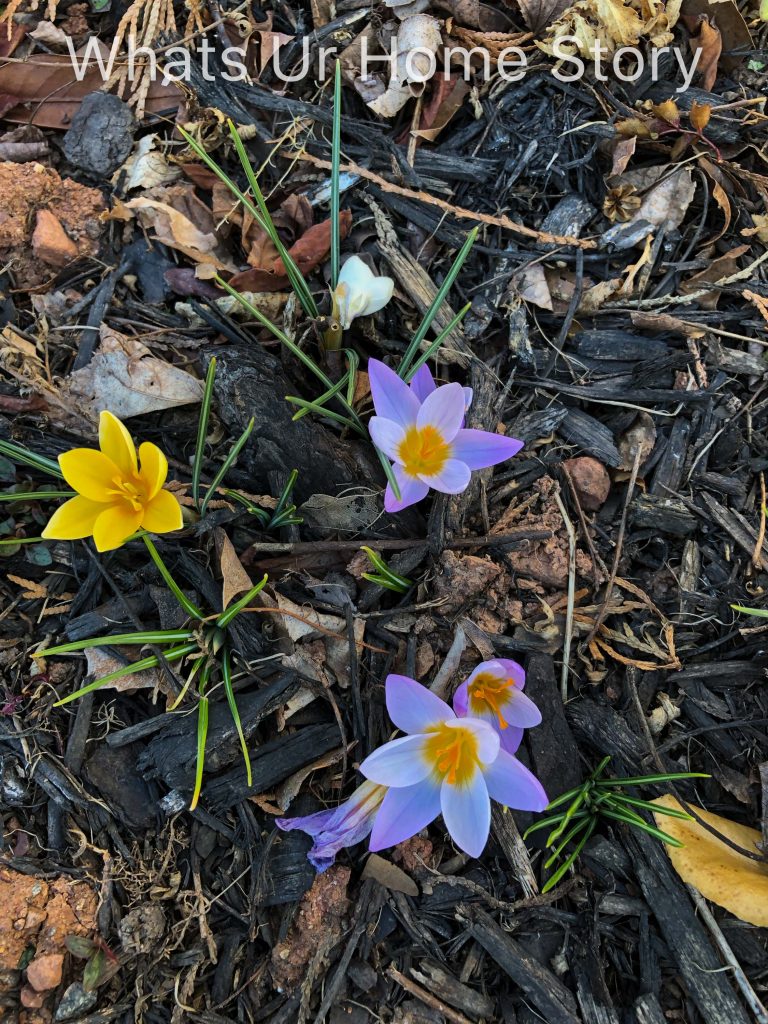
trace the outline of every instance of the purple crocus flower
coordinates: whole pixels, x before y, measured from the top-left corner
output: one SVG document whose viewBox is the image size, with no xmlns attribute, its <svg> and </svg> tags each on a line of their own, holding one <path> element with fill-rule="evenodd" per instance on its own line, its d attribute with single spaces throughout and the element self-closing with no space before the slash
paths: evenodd
<svg viewBox="0 0 768 1024">
<path fill-rule="evenodd" d="M 320 874 L 333 864 L 336 856 L 341 849 L 355 845 L 370 834 L 375 817 L 386 794 L 386 787 L 365 780 L 348 799 L 334 809 L 321 811 L 302 817 L 276 819 L 276 826 L 285 831 L 299 829 L 309 834 L 316 841 L 308 853 L 308 859 Z"/>
<path fill-rule="evenodd" d="M 507 659 L 497 659 L 481 663 L 458 688 L 453 699 L 453 707 L 459 717 L 469 716 L 488 721 L 499 734 L 502 749 L 513 755 L 520 745 L 524 729 L 539 725 L 542 719 L 541 713 L 533 701 L 522 692 L 525 685 L 525 671 L 517 662 Z"/>
<path fill-rule="evenodd" d="M 386 701 L 390 719 L 407 735 L 384 744 L 363 761 L 359 769 L 368 779 L 388 788 L 374 822 L 369 848 L 374 851 L 392 846 L 413 836 L 442 813 L 445 824 L 456 845 L 471 856 L 479 856 L 487 841 L 490 828 L 490 798 L 514 809 L 540 811 L 547 806 L 548 800 L 541 784 L 525 766 L 501 747 L 499 735 L 488 722 L 474 718 L 458 718 L 452 709 L 434 693 L 412 679 L 398 675 L 389 675 L 386 681 Z"/>
<path fill-rule="evenodd" d="M 471 471 L 495 465 L 515 455 L 524 446 L 522 441 L 494 433 L 462 428 L 469 395 L 457 382 L 436 387 L 430 373 L 422 368 L 415 376 L 410 386 L 382 362 L 371 358 L 367 366 L 376 414 L 369 420 L 369 432 L 376 446 L 392 460 L 394 474 L 402 497 L 397 500 L 389 484 L 385 494 L 385 509 L 389 512 L 397 512 L 423 499 L 431 488 L 444 493 L 454 494 L 464 491 L 469 483 Z"/>
</svg>

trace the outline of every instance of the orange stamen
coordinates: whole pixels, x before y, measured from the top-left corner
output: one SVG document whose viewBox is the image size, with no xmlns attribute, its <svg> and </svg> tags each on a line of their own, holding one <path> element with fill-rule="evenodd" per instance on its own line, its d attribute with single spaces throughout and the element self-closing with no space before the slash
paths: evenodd
<svg viewBox="0 0 768 1024">
<path fill-rule="evenodd" d="M 437 774 L 443 777 L 450 785 L 463 784 L 472 778 L 479 762 L 478 755 L 478 744 L 475 734 L 469 730 L 461 727 L 453 728 L 443 724 L 432 731 L 427 742 L 427 757 Z"/>
<path fill-rule="evenodd" d="M 450 455 L 450 446 L 435 427 L 428 425 L 421 428 L 414 426 L 408 427 L 405 437 L 398 448 L 398 459 L 407 475 L 416 477 L 420 474 L 431 475 L 439 473 Z"/>
<path fill-rule="evenodd" d="M 504 717 L 502 711 L 502 706 L 510 700 L 509 690 L 515 686 L 515 681 L 513 677 L 502 678 L 486 673 L 480 673 L 469 686 L 469 696 L 472 709 L 476 712 L 482 712 L 486 705 L 496 717 L 501 730 L 506 729 L 509 724 Z"/>
</svg>

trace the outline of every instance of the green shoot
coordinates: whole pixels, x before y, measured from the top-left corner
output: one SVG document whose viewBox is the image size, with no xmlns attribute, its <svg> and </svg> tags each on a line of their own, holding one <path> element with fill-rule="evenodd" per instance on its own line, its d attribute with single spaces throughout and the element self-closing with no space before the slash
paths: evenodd
<svg viewBox="0 0 768 1024">
<path fill-rule="evenodd" d="M 68 695 L 55 703 L 54 707 L 63 706 L 122 677 L 147 670 L 156 667 L 160 664 L 160 659 L 155 655 L 150 655 L 143 659 L 128 664 L 106 675 Z M 163 659 L 170 663 L 177 661 L 199 649 L 195 642 L 163 651 Z M 49 650 L 41 653 L 41 655 L 50 654 Z"/>
<path fill-rule="evenodd" d="M 434 299 L 412 339 L 398 369 L 399 375 L 405 379 L 418 350 L 459 273 L 476 239 L 479 230 L 476 226 L 469 234 L 453 263 L 450 270 L 438 291 Z"/>
<path fill-rule="evenodd" d="M 43 657 L 75 653 L 96 647 L 127 645 L 145 645 L 169 642 L 188 641 L 192 638 L 192 632 L 188 630 L 160 630 L 156 631 L 147 631 L 84 639 L 48 648 L 35 653 L 33 657 Z"/>
<path fill-rule="evenodd" d="M 224 477 L 236 460 L 239 454 L 249 437 L 254 427 L 255 422 L 253 418 L 251 419 L 243 432 L 234 444 L 229 454 L 215 475 L 213 480 L 207 491 L 202 503 L 200 511 L 201 516 L 204 516 L 209 502 L 218 489 L 219 486 Z"/>
<path fill-rule="evenodd" d="M 409 383 L 413 377 L 423 364 L 427 362 L 439 349 L 445 340 L 459 323 L 460 324 L 471 307 L 471 303 L 467 303 L 452 319 L 448 325 L 443 329 L 435 339 L 411 366 L 402 378 Z"/>
<path fill-rule="evenodd" d="M 761 609 L 737 605 L 730 605 L 731 608 L 736 611 L 758 617 L 764 617 L 768 618 L 768 609 Z"/>
<path fill-rule="evenodd" d="M 303 518 L 295 515 L 296 509 L 295 504 L 288 505 L 289 498 L 298 477 L 298 470 L 292 470 L 279 498 L 268 524 L 268 529 L 274 529 L 293 524 L 297 525 L 303 523 Z"/>
<path fill-rule="evenodd" d="M 241 598 L 236 602 L 228 607 L 216 620 L 216 626 L 220 629 L 225 629 L 232 621 L 266 585 L 269 576 L 265 575 L 261 581 L 252 588 Z"/>
<path fill-rule="evenodd" d="M 63 479 L 63 474 L 60 469 L 58 463 L 37 454 L 24 447 L 13 442 L 0 440 L 0 454 L 5 456 L 13 462 L 34 468 L 48 475 Z"/>
<path fill-rule="evenodd" d="M 362 577 L 371 582 L 398 593 L 405 593 L 414 582 L 408 578 L 399 575 L 392 570 L 378 553 L 369 547 L 362 545 L 361 550 L 365 552 L 376 571 L 363 573 Z"/>
<path fill-rule="evenodd" d="M 166 583 L 183 609 L 193 618 L 203 622 L 203 616 L 201 611 L 189 600 L 175 581 L 156 548 L 154 544 L 145 534 L 143 538 L 151 557 Z"/>
<path fill-rule="evenodd" d="M 200 511 L 199 495 L 201 475 L 205 452 L 205 444 L 213 395 L 213 390 L 216 366 L 216 359 L 212 356 L 208 367 L 198 423 L 198 427 L 192 472 L 192 495 L 195 509 Z"/>
<path fill-rule="evenodd" d="M 0 501 L 11 502 L 26 502 L 57 499 L 67 499 L 74 496 L 77 492 L 71 491 L 39 490 L 41 491 L 28 491 L 8 492 L 0 493 Z"/>
<path fill-rule="evenodd" d="M 674 846 L 681 845 L 678 840 L 650 824 L 636 812 L 635 808 L 686 820 L 692 820 L 690 815 L 677 809 L 664 807 L 623 793 L 621 789 L 626 786 L 651 784 L 693 778 L 708 778 L 708 774 L 695 772 L 677 773 L 662 773 L 644 776 L 609 779 L 601 778 L 611 758 L 606 756 L 583 784 L 561 795 L 550 803 L 547 810 L 561 809 L 557 813 L 535 822 L 525 833 L 524 838 L 542 829 L 551 829 L 545 843 L 552 851 L 544 866 L 547 870 L 562 857 L 569 846 L 580 836 L 575 846 L 542 888 L 542 893 L 550 891 L 573 865 L 602 817 L 639 828 L 661 841 Z"/>
<path fill-rule="evenodd" d="M 246 768 L 248 786 L 252 786 L 252 769 L 243 729 L 233 690 L 230 652 L 225 648 L 222 658 L 222 674 L 226 696 L 232 717 L 240 742 Z"/>
<path fill-rule="evenodd" d="M 199 688 L 200 698 L 198 707 L 197 732 L 196 768 L 193 792 L 190 804 L 190 811 L 194 810 L 197 806 L 201 790 L 204 769 L 205 751 L 208 730 L 209 716 L 209 700 L 204 694 L 211 674 L 210 665 L 206 664 L 203 669 Z"/>
<path fill-rule="evenodd" d="M 341 64 L 338 58 L 335 62 L 333 111 L 331 166 L 331 186 L 330 209 L 331 233 L 331 290 L 335 289 L 337 284 L 340 270 L 340 188 L 339 184 L 340 174 L 342 96 L 341 83 Z"/>
</svg>

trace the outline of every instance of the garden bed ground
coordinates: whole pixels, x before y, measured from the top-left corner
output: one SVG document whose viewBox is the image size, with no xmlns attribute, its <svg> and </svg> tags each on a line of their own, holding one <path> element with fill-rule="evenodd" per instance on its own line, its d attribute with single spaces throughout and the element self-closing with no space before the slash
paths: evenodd
<svg viewBox="0 0 768 1024">
<path fill-rule="evenodd" d="M 38 646 L 135 629 L 178 628 L 181 615 L 141 541 L 98 556 L 91 541 L 34 543 L 54 507 L 50 500 L 3 503 L 1 560 L 0 860 L 0 1015 L 3 1021 L 225 1022 L 653 1024 L 737 1024 L 758 1018 L 737 983 L 740 970 L 759 1000 L 768 980 L 766 933 L 717 908 L 703 915 L 655 838 L 617 822 L 602 822 L 572 870 L 545 895 L 543 832 L 521 839 L 534 816 L 494 808 L 491 839 L 480 860 L 460 854 L 438 821 L 422 834 L 373 858 L 362 842 L 319 877 L 307 861 L 308 836 L 276 831 L 274 819 L 334 805 L 360 782 L 355 765 L 393 733 L 384 704 L 384 677 L 396 670 L 450 693 L 478 662 L 496 656 L 520 660 L 544 723 L 528 732 L 520 753 L 553 798 L 581 782 L 607 754 L 613 776 L 697 770 L 711 776 L 676 785 L 684 799 L 768 833 L 768 653 L 763 626 L 730 606 L 766 604 L 765 472 L 768 468 L 766 71 L 766 25 L 745 7 L 753 45 L 728 37 L 708 82 L 679 94 L 671 57 L 658 81 L 557 81 L 516 6 L 449 3 L 436 9 L 444 29 L 491 47 L 496 36 L 517 37 L 540 65 L 515 84 L 476 77 L 451 112 L 431 86 L 388 121 L 372 113 L 356 90 L 354 54 L 345 49 L 342 136 L 343 257 L 355 251 L 396 282 L 394 300 L 372 318 L 357 319 L 343 341 L 361 357 L 397 362 L 471 227 L 481 232 L 436 322 L 442 328 L 465 302 L 472 306 L 431 364 L 437 376 L 475 389 L 468 425 L 524 439 L 515 459 L 477 474 L 461 496 L 431 496 L 397 516 L 382 512 L 384 476 L 371 444 L 312 414 L 296 422 L 284 396 L 318 394 L 307 369 L 253 320 L 217 306 L 210 268 L 230 277 L 337 379 L 344 359 L 317 347 L 326 325 L 306 321 L 268 244 L 174 129 L 180 93 L 153 85 L 143 119 L 99 96 L 73 124 L 84 91 L 36 80 L 26 64 L 0 66 L 4 135 L 0 143 L 0 288 L 0 436 L 48 458 L 95 441 L 96 412 L 109 402 L 134 436 L 163 448 L 187 516 L 184 531 L 157 538 L 158 549 L 189 597 L 212 613 L 268 573 L 259 609 L 238 619 L 235 691 L 253 763 L 250 787 L 222 688 L 214 690 L 202 798 L 190 813 L 196 740 L 195 689 L 171 712 L 181 681 L 162 666 L 58 708 L 54 702 L 126 660 L 126 649 L 33 661 Z M 268 68 L 255 86 L 194 76 L 177 119 L 244 185 L 221 115 L 239 123 L 285 244 L 304 242 L 308 278 L 319 303 L 327 302 L 331 82 L 280 83 Z M 298 523 L 273 530 L 221 493 L 198 518 L 189 494 L 202 383 L 212 355 L 217 364 L 203 478 L 208 481 L 252 417 L 256 426 L 225 482 L 271 510 L 294 468 Z M 249 31 L 294 47 L 306 33 L 345 44 L 392 12 L 339 4 L 332 23 L 318 4 L 248 11 Z M 67 35 L 113 38 L 120 11 L 98 15 L 78 4 L 57 13 Z M 410 584 L 402 595 L 364 580 L 369 544 Z M 2 489 L 51 486 L 38 471 L 0 459 Z M 49 54 L 58 49 L 30 14 L 4 52 L 26 55 L 32 28 Z M 700 2 L 674 30 L 683 47 L 709 9 Z M 371 396 L 361 371 L 353 405 L 367 419 Z M 143 165 L 124 163 L 146 137 Z M 223 17 L 211 1 L 204 22 Z"/>
</svg>

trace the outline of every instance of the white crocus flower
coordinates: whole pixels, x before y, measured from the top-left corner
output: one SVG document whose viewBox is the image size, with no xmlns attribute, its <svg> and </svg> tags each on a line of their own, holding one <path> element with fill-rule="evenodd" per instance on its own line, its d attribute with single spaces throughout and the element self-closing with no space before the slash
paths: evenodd
<svg viewBox="0 0 768 1024">
<path fill-rule="evenodd" d="M 353 320 L 359 316 L 370 315 L 382 309 L 392 297 L 394 288 L 394 280 L 385 276 L 376 276 L 359 256 L 353 254 L 343 265 L 333 297 L 334 316 L 338 319 L 343 330 L 349 329 Z"/>
</svg>

